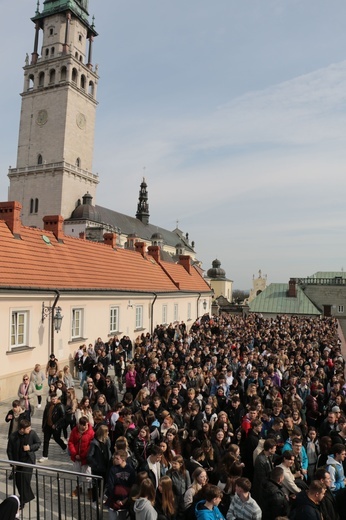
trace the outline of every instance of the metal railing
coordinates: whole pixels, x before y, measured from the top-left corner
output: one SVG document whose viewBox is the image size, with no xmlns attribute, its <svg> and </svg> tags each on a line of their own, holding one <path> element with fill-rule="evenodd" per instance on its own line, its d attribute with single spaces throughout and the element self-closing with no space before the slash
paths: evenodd
<svg viewBox="0 0 346 520">
<path fill-rule="evenodd" d="M 346 278 L 339 277 L 336 277 L 332 278 L 298 278 L 296 282 L 300 285 L 324 285 L 335 286 L 346 285 Z"/>
<path fill-rule="evenodd" d="M 81 520 L 103 520 L 104 516 L 103 506 L 104 490 L 103 478 L 95 475 L 88 475 L 71 471 L 44 466 L 35 465 L 0 459 L 0 502 L 10 495 L 14 494 L 19 495 L 23 480 L 28 472 L 32 473 L 31 486 L 35 498 L 26 504 L 24 509 L 21 513 L 21 518 L 32 520 L 68 520 L 72 519 Z"/>
</svg>

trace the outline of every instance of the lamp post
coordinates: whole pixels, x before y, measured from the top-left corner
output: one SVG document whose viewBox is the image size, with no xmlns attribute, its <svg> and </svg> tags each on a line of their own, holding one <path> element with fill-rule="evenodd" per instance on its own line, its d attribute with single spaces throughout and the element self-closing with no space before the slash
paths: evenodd
<svg viewBox="0 0 346 520">
<path fill-rule="evenodd" d="M 50 321 L 51 327 L 50 335 L 51 341 L 51 350 L 50 354 L 54 354 L 54 331 L 59 332 L 61 329 L 62 321 L 63 317 L 61 313 L 61 307 L 56 307 L 60 294 L 56 289 L 56 297 L 52 306 L 46 306 L 44 302 L 42 302 L 42 324 L 48 316 L 51 316 L 51 323 Z"/>
<path fill-rule="evenodd" d="M 61 331 L 61 326 L 63 317 L 61 313 L 62 308 L 58 306 L 54 315 L 52 318 L 53 326 L 53 330 L 57 332 Z M 53 307 L 45 306 L 44 301 L 42 304 L 42 324 L 44 321 L 44 319 L 53 314 L 54 309 Z"/>
</svg>

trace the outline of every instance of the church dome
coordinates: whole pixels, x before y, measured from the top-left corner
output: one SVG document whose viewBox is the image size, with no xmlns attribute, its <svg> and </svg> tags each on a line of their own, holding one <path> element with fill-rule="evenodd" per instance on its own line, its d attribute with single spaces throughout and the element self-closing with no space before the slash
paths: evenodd
<svg viewBox="0 0 346 520">
<path fill-rule="evenodd" d="M 226 273 L 225 270 L 220 267 L 221 266 L 221 262 L 217 259 L 215 259 L 212 263 L 212 268 L 210 268 L 207 272 L 207 276 L 210 278 L 224 278 L 226 277 Z"/>
<path fill-rule="evenodd" d="M 83 197 L 83 203 L 78 205 L 72 213 L 71 215 L 71 219 L 80 220 L 90 220 L 96 222 L 101 222 L 101 218 L 99 213 L 96 209 L 92 204 L 92 196 L 87 192 Z"/>
<path fill-rule="evenodd" d="M 159 232 L 155 232 L 151 237 L 151 241 L 161 241 L 163 240 L 163 236 Z"/>
</svg>

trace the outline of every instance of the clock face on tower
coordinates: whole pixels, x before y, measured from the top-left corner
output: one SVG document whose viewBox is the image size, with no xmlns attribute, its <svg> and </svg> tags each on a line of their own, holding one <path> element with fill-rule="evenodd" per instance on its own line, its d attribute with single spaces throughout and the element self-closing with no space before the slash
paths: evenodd
<svg viewBox="0 0 346 520">
<path fill-rule="evenodd" d="M 43 109 L 41 110 L 39 110 L 36 117 L 36 122 L 39 126 L 43 126 L 47 121 L 48 119 L 48 115 L 47 110 Z"/>
<path fill-rule="evenodd" d="M 84 114 L 79 112 L 76 117 L 76 122 L 77 126 L 81 129 L 84 129 L 86 125 L 86 118 Z"/>
</svg>

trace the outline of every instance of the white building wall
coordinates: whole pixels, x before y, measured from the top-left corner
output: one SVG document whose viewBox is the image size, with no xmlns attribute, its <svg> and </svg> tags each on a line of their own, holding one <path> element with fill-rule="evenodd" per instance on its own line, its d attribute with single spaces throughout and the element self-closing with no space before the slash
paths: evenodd
<svg viewBox="0 0 346 520">
<path fill-rule="evenodd" d="M 62 293 L 57 303 L 63 316 L 62 326 L 60 333 L 54 332 L 54 352 L 62 369 L 65 364 L 70 363 L 72 369 L 74 356 L 79 345 L 93 343 L 99 335 L 105 342 L 114 335 L 110 333 L 110 310 L 113 305 L 119 307 L 119 336 L 128 335 L 133 342 L 142 333 L 151 332 L 151 328 L 162 323 L 162 306 L 167 304 L 168 314 L 168 322 L 174 322 L 174 305 L 178 306 L 177 319 L 186 323 L 188 329 L 197 317 L 209 311 L 211 303 L 210 295 L 189 294 L 163 295 L 158 296 L 154 303 L 154 294 L 75 294 L 69 295 Z M 0 399 L 4 400 L 15 396 L 24 373 L 31 373 L 36 363 L 40 363 L 45 368 L 51 350 L 51 337 L 50 315 L 42 322 L 42 301 L 47 306 L 52 306 L 55 299 L 54 291 L 37 294 L 32 293 L 12 294 L 0 293 L 0 318 L 3 329 L 2 352 L 2 361 L 0 367 Z M 27 336 L 26 347 L 11 347 L 11 318 L 13 313 L 27 312 Z M 82 310 L 83 316 L 83 321 L 80 338 L 72 338 L 72 322 L 73 314 L 76 309 Z M 136 306 L 143 306 L 143 324 L 141 328 L 136 329 Z M 188 320 L 188 313 L 189 303 L 191 308 L 191 316 Z M 153 309 L 153 320 L 151 323 L 151 315 Z"/>
</svg>

